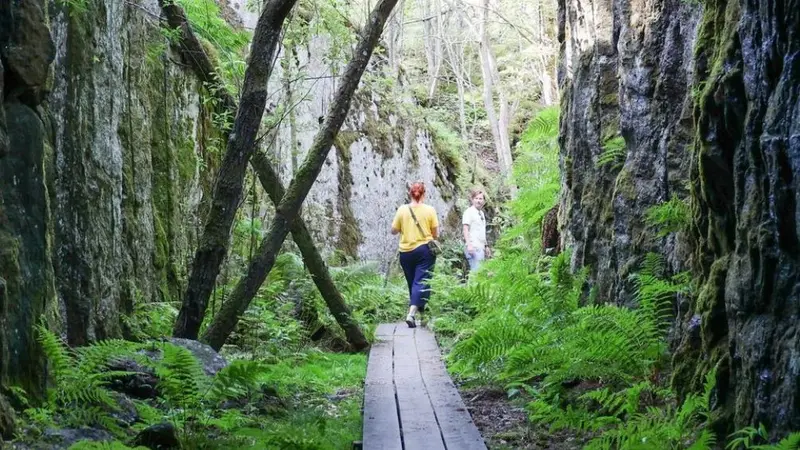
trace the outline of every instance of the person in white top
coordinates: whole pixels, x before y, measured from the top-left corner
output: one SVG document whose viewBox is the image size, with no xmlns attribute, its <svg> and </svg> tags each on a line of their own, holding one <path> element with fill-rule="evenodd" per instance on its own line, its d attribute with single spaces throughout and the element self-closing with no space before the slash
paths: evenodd
<svg viewBox="0 0 800 450">
<path fill-rule="evenodd" d="M 463 234 L 466 247 L 465 253 L 470 267 L 470 272 L 477 270 L 481 262 L 486 258 L 491 256 L 491 249 L 487 246 L 486 237 L 486 221 L 483 209 L 485 202 L 485 193 L 479 189 L 473 189 L 470 194 L 470 200 L 471 206 L 464 212 L 462 220 L 463 230 Z"/>
</svg>

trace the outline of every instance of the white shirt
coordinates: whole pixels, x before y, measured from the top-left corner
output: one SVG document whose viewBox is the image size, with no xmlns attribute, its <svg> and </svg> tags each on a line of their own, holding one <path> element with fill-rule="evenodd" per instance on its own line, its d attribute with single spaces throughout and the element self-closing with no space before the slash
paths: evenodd
<svg viewBox="0 0 800 450">
<path fill-rule="evenodd" d="M 463 213 L 462 225 L 468 225 L 470 242 L 473 246 L 481 249 L 486 246 L 486 222 L 484 213 L 473 206 L 471 206 Z"/>
</svg>

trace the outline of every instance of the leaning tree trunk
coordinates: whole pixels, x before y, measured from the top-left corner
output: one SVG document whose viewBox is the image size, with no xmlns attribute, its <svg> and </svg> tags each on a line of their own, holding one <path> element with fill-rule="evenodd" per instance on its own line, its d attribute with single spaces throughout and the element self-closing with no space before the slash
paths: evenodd
<svg viewBox="0 0 800 450">
<path fill-rule="evenodd" d="M 319 174 L 336 136 L 348 113 L 351 100 L 380 36 L 387 18 L 398 0 L 381 0 L 370 15 L 368 24 L 351 60 L 348 64 L 321 130 L 317 134 L 302 166 L 276 209 L 276 214 L 267 234 L 260 247 L 258 254 L 249 266 L 247 274 L 237 285 L 229 300 L 225 303 L 205 333 L 202 340 L 216 349 L 221 348 L 273 266 L 278 252 L 307 195 Z"/>
<path fill-rule="evenodd" d="M 348 341 L 357 351 L 366 348 L 369 344 L 355 321 L 340 292 L 337 288 L 331 277 L 325 261 L 317 250 L 303 219 L 298 216 L 291 224 L 290 228 L 294 241 L 297 245 L 314 282 L 331 313 L 345 332 Z M 262 185 L 275 205 L 279 205 L 285 194 L 285 189 L 276 173 L 264 154 L 257 152 L 250 161 L 258 176 Z"/>
<path fill-rule="evenodd" d="M 192 269 L 182 306 L 174 327 L 174 337 L 196 339 L 222 262 L 226 254 L 233 221 L 243 194 L 243 182 L 247 166 L 255 147 L 254 143 L 266 107 L 267 86 L 277 45 L 280 41 L 283 22 L 297 0 L 269 0 L 260 16 L 255 30 L 251 53 L 245 75 L 241 100 L 232 131 L 228 140 L 226 152 L 218 173 L 214 187 L 211 207 L 202 237 L 193 262 Z M 165 5 L 166 0 L 162 0 L 162 8 L 176 8 L 176 5 Z M 187 22 L 179 27 L 189 27 Z"/>
<path fill-rule="evenodd" d="M 292 225 L 291 230 L 294 240 L 319 291 L 330 311 L 344 331 L 349 343 L 356 351 L 368 347 L 368 341 L 352 317 L 349 309 L 335 284 L 321 255 L 314 245 L 313 240 L 302 218 L 298 217 Z M 179 51 L 185 63 L 191 67 L 200 79 L 210 85 L 214 94 L 219 101 L 218 108 L 223 112 L 230 112 L 232 116 L 236 113 L 237 107 L 234 100 L 219 78 L 214 67 L 205 51 L 190 28 L 181 26 L 187 22 L 182 10 L 178 6 L 165 10 L 170 27 L 181 31 Z M 267 194 L 275 205 L 279 204 L 285 193 L 285 189 L 277 173 L 264 155 L 255 152 L 250 162 Z"/>
</svg>

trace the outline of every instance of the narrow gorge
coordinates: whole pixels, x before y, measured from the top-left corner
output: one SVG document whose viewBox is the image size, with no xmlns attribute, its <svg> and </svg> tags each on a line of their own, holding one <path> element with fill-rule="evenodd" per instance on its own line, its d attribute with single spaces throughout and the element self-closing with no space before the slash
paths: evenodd
<svg viewBox="0 0 800 450">
<path fill-rule="evenodd" d="M 512 448 L 688 448 L 712 431 L 711 448 L 721 448 L 749 427 L 765 427 L 757 436 L 766 446 L 800 430 L 800 30 L 800 0 L 401 0 L 389 19 L 316 181 L 302 204 L 301 216 L 360 328 L 371 334 L 380 321 L 398 320 L 407 299 L 390 224 L 412 181 L 426 182 L 428 203 L 439 213 L 444 248 L 433 283 L 433 326 L 459 384 L 486 383 L 516 402 L 530 422 L 587 421 L 571 428 L 575 447 L 517 441 Z M 196 72 L 197 58 L 182 45 L 180 29 L 167 21 L 168 0 L 0 0 L 0 436 L 9 442 L 35 429 L 56 426 L 36 415 L 52 397 L 54 363 L 45 330 L 75 349 L 109 340 L 166 341 L 185 296 L 197 248 L 201 245 L 218 173 L 237 114 L 221 110 L 218 87 Z M 266 90 L 268 99 L 254 150 L 289 185 L 318 136 L 375 1 L 299 1 L 285 22 Z M 286 239 L 272 271 L 222 352 L 227 358 L 259 360 L 266 365 L 336 362 L 348 343 L 314 287 L 294 241 Z M 238 100 L 263 0 L 175 0 L 223 86 Z M 643 273 L 662 283 L 655 299 L 657 344 L 629 357 L 640 372 L 603 372 L 601 358 L 569 359 L 567 338 L 549 338 L 552 326 L 591 334 L 606 325 L 574 325 L 594 313 L 650 311 Z M 204 328 L 244 277 L 277 212 L 254 170 L 248 167 L 240 201 Z M 621 437 L 604 447 L 590 441 L 649 408 L 676 411 L 706 391 L 708 416 L 678 434 L 675 446 L 629 447 Z M 490 240 L 498 255 L 473 280 L 463 255 L 462 220 L 471 187 L 485 191 Z M 259 414 L 300 395 L 270 377 L 258 389 L 278 391 L 259 397 Z M 637 396 L 633 410 L 614 409 L 583 391 L 604 388 Z M 592 422 L 585 418 L 608 409 L 611 419 Z M 575 420 L 571 401 L 587 414 Z M 318 357 L 315 345 L 338 356 Z M 630 332 L 625 342 L 650 339 Z"/>
</svg>

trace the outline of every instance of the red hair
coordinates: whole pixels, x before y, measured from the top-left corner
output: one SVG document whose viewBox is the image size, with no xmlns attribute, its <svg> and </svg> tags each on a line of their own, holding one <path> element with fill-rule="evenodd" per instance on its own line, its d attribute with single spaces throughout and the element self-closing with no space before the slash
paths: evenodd
<svg viewBox="0 0 800 450">
<path fill-rule="evenodd" d="M 425 187 L 424 183 L 420 182 L 416 182 L 410 185 L 409 194 L 414 201 L 419 201 L 425 193 Z"/>
</svg>

